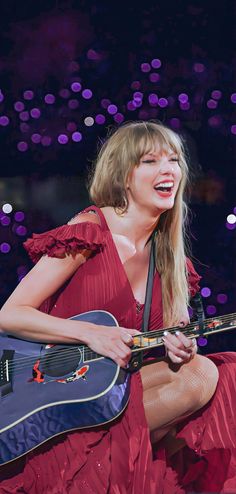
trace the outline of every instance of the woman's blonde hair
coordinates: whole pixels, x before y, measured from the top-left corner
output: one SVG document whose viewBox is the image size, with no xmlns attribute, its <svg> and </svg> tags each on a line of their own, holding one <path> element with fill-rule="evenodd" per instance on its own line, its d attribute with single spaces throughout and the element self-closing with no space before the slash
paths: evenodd
<svg viewBox="0 0 236 494">
<path fill-rule="evenodd" d="M 164 326 L 176 325 L 181 319 L 188 304 L 189 294 L 187 278 L 185 253 L 187 206 L 184 200 L 184 193 L 188 177 L 188 172 L 182 140 L 176 133 L 162 124 L 152 121 L 138 121 L 125 123 L 112 134 L 101 147 L 95 165 L 90 185 L 90 195 L 93 202 L 99 207 L 110 206 L 123 213 L 127 210 L 129 204 L 126 190 L 127 178 L 134 167 L 139 165 L 142 156 L 154 150 L 162 153 L 172 151 L 177 154 L 182 174 L 182 178 L 175 199 L 174 207 L 161 215 L 158 225 L 156 267 L 161 277 Z"/>
</svg>

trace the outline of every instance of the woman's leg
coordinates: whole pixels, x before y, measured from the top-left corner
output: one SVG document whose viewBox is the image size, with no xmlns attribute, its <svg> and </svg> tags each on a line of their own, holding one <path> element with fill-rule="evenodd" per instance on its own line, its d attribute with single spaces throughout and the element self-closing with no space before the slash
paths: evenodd
<svg viewBox="0 0 236 494">
<path fill-rule="evenodd" d="M 143 385 L 144 394 L 143 394 L 145 413 L 150 430 L 154 437 L 154 441 L 161 439 L 173 426 L 189 415 L 201 408 L 210 400 L 214 393 L 218 382 L 218 370 L 214 363 L 205 357 L 196 355 L 192 360 L 181 365 L 173 364 L 168 359 L 146 365 L 141 370 L 141 374 Z"/>
</svg>

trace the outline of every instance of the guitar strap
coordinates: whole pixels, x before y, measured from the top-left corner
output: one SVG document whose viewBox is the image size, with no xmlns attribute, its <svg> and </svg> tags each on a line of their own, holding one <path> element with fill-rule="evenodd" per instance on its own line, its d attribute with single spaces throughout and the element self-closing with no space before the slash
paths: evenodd
<svg viewBox="0 0 236 494">
<path fill-rule="evenodd" d="M 151 248 L 149 262 L 149 267 L 147 281 L 145 297 L 145 301 L 143 315 L 141 331 L 143 332 L 147 332 L 149 323 L 151 305 L 152 297 L 153 285 L 155 270 L 156 245 L 156 236 L 157 232 L 154 231 L 151 238 Z M 133 372 L 138 370 L 141 368 L 143 361 L 143 352 L 137 352 L 132 358 L 129 364 L 128 369 L 129 372 Z"/>
</svg>

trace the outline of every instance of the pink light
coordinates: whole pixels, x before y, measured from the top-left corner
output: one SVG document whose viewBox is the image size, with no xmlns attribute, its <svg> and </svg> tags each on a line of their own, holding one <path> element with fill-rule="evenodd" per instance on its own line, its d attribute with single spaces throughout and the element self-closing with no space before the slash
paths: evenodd
<svg viewBox="0 0 236 494">
<path fill-rule="evenodd" d="M 141 85 L 140 81 L 133 81 L 131 85 L 131 89 L 135 90 L 139 90 L 141 86 Z"/>
<path fill-rule="evenodd" d="M 16 230 L 16 234 L 19 236 L 25 236 L 27 232 L 27 230 L 25 226 L 24 225 L 21 225 L 17 226 Z"/>
<path fill-rule="evenodd" d="M 205 287 L 201 289 L 201 295 L 206 298 L 210 296 L 211 295 L 211 291 L 210 288 L 206 287 Z"/>
<path fill-rule="evenodd" d="M 151 73 L 149 76 L 149 80 L 153 83 L 155 83 L 159 81 L 160 79 L 160 75 L 157 73 Z"/>
<path fill-rule="evenodd" d="M 44 100 L 46 101 L 44 102 L 50 105 L 55 103 L 55 96 L 53 94 L 49 93 L 47 95 L 46 93 Z"/>
<path fill-rule="evenodd" d="M 195 63 L 193 67 L 194 71 L 197 73 L 201 73 L 205 71 L 205 67 L 204 64 L 200 63 Z"/>
<path fill-rule="evenodd" d="M 71 132 L 72 132 L 76 131 L 77 127 L 78 126 L 74 123 L 76 122 L 68 122 L 67 126 L 66 126 L 68 131 Z"/>
<path fill-rule="evenodd" d="M 34 92 L 31 90 L 25 90 L 23 94 L 24 99 L 27 100 L 32 100 L 34 97 Z"/>
<path fill-rule="evenodd" d="M 23 102 L 19 101 L 18 101 L 14 103 L 14 109 L 18 112 L 22 112 L 24 110 L 25 106 Z"/>
<path fill-rule="evenodd" d="M 112 104 L 108 106 L 107 109 L 108 113 L 112 115 L 116 114 L 118 110 L 117 106 L 113 104 Z"/>
<path fill-rule="evenodd" d="M 208 305 L 206 309 L 207 314 L 210 315 L 215 315 L 216 313 L 216 307 L 213 305 Z"/>
<path fill-rule="evenodd" d="M 236 135 L 236 124 L 235 124 L 231 126 L 231 133 L 235 135 Z"/>
<path fill-rule="evenodd" d="M 20 152 L 24 152 L 28 150 L 28 146 L 27 142 L 23 141 L 21 141 L 17 143 L 17 147 Z"/>
<path fill-rule="evenodd" d="M 46 147 L 50 146 L 52 142 L 52 138 L 49 136 L 44 136 L 41 138 L 41 142 L 42 146 Z"/>
<path fill-rule="evenodd" d="M 95 122 L 99 125 L 103 125 L 105 122 L 105 116 L 101 114 L 97 114 L 95 118 Z"/>
<path fill-rule="evenodd" d="M 9 225 L 11 222 L 11 220 L 9 216 L 3 215 L 0 220 L 0 221 L 3 227 L 4 226 L 9 226 Z"/>
<path fill-rule="evenodd" d="M 232 97 L 230 98 L 232 103 L 236 104 L 236 93 L 234 93 L 230 96 Z"/>
<path fill-rule="evenodd" d="M 116 113 L 118 114 L 114 115 L 114 121 L 119 124 L 123 122 L 124 120 L 124 115 L 120 113 Z"/>
<path fill-rule="evenodd" d="M 9 253 L 11 249 L 11 247 L 9 243 L 5 242 L 4 242 L 0 244 L 0 251 L 5 254 Z"/>
<path fill-rule="evenodd" d="M 68 139 L 69 140 L 67 135 L 65 134 L 60 134 L 57 139 L 60 144 L 64 145 L 68 143 Z"/>
<path fill-rule="evenodd" d="M 59 95 L 64 99 L 68 99 L 70 96 L 70 92 L 67 88 L 63 88 L 59 91 Z"/>
<path fill-rule="evenodd" d="M 39 119 L 41 115 L 41 112 L 39 108 L 34 108 L 30 110 L 30 114 L 32 118 L 37 119 Z"/>
<path fill-rule="evenodd" d="M 181 127 L 181 123 L 179 119 L 174 117 L 174 119 L 173 117 L 170 121 L 171 128 L 172 127 L 175 129 L 179 129 Z"/>
<path fill-rule="evenodd" d="M 1 104 L 4 100 L 4 96 L 1 90 L 0 91 L 0 102 Z"/>
<path fill-rule="evenodd" d="M 150 93 L 152 94 L 149 94 L 148 98 L 149 104 L 153 106 L 157 106 L 158 104 L 158 96 L 154 93 Z"/>
<path fill-rule="evenodd" d="M 186 93 L 183 93 L 179 94 L 178 98 L 179 102 L 182 102 L 180 103 L 184 104 L 188 102 L 188 95 Z"/>
<path fill-rule="evenodd" d="M 213 90 L 211 93 L 212 99 L 213 97 L 216 101 L 217 100 L 221 99 L 222 95 L 222 92 L 219 90 Z"/>
<path fill-rule="evenodd" d="M 68 107 L 73 110 L 77 109 L 79 106 L 79 102 L 75 99 L 70 99 L 68 102 Z"/>
<path fill-rule="evenodd" d="M 76 93 L 81 91 L 82 87 L 80 83 L 81 82 L 76 81 L 72 83 L 71 86 L 72 91 Z"/>
<path fill-rule="evenodd" d="M 82 97 L 87 100 L 91 99 L 93 95 L 92 91 L 89 89 L 84 89 L 82 92 Z"/>
<path fill-rule="evenodd" d="M 32 134 L 31 139 L 33 143 L 37 144 L 41 142 L 41 135 L 37 133 L 33 133 L 35 134 Z"/>
<path fill-rule="evenodd" d="M 161 60 L 159 59 L 153 59 L 151 62 L 151 66 L 156 69 L 160 68 L 162 64 Z"/>
<path fill-rule="evenodd" d="M 181 110 L 186 111 L 188 111 L 190 108 L 190 104 L 188 101 L 185 103 L 180 103 L 180 106 Z"/>
<path fill-rule="evenodd" d="M 19 114 L 19 119 L 20 117 L 21 121 L 25 122 L 29 120 L 29 113 L 28 111 L 24 111 Z"/>
<path fill-rule="evenodd" d="M 4 127 L 8 125 L 10 121 L 8 117 L 6 115 L 2 115 L 0 118 L 0 125 Z"/>
<path fill-rule="evenodd" d="M 141 71 L 145 73 L 150 72 L 151 68 L 150 64 L 148 63 L 142 63 L 141 66 Z"/>
<path fill-rule="evenodd" d="M 165 98 L 160 98 L 158 102 L 158 105 L 162 108 L 164 108 L 168 106 L 168 100 Z"/>
<path fill-rule="evenodd" d="M 143 93 L 139 91 L 136 91 L 135 93 L 134 91 L 133 98 L 135 101 L 142 101 L 143 97 Z"/>
<path fill-rule="evenodd" d="M 214 115 L 216 116 L 213 116 L 208 119 L 208 123 L 210 127 L 216 128 L 220 126 L 222 122 L 221 117 L 218 115 Z"/>
<path fill-rule="evenodd" d="M 129 101 L 127 104 L 127 109 L 130 111 L 134 111 L 136 108 L 133 101 Z"/>
<path fill-rule="evenodd" d="M 82 139 L 82 134 L 79 132 L 74 132 L 72 135 L 72 140 L 75 142 L 80 142 Z"/>
<path fill-rule="evenodd" d="M 223 293 L 219 293 L 217 296 L 217 299 L 218 303 L 223 304 L 227 303 L 228 299 L 227 295 Z"/>
<path fill-rule="evenodd" d="M 102 108 L 107 109 L 107 108 L 111 103 L 112 102 L 108 99 L 105 98 L 101 100 L 101 104 Z"/>
<path fill-rule="evenodd" d="M 207 107 L 210 109 L 216 109 L 218 105 L 217 101 L 213 100 L 215 99 L 211 99 L 207 101 Z"/>
<path fill-rule="evenodd" d="M 22 133 L 27 133 L 29 131 L 30 127 L 27 123 L 23 122 L 24 123 L 20 123 L 20 129 Z"/>
<path fill-rule="evenodd" d="M 14 215 L 14 217 L 15 221 L 20 222 L 24 220 L 25 216 L 24 212 L 20 211 L 17 211 Z"/>
</svg>

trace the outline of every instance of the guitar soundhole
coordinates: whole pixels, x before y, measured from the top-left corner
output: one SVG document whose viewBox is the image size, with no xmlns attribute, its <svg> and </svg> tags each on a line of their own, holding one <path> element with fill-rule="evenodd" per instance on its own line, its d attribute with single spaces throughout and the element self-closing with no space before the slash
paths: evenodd
<svg viewBox="0 0 236 494">
<path fill-rule="evenodd" d="M 81 360 L 81 353 L 79 348 L 67 347 L 59 347 L 57 350 L 55 345 L 53 348 L 49 349 L 45 355 L 41 359 L 39 368 L 41 372 L 49 376 L 54 377 L 58 377 L 66 375 L 75 371 L 77 368 Z"/>
</svg>

